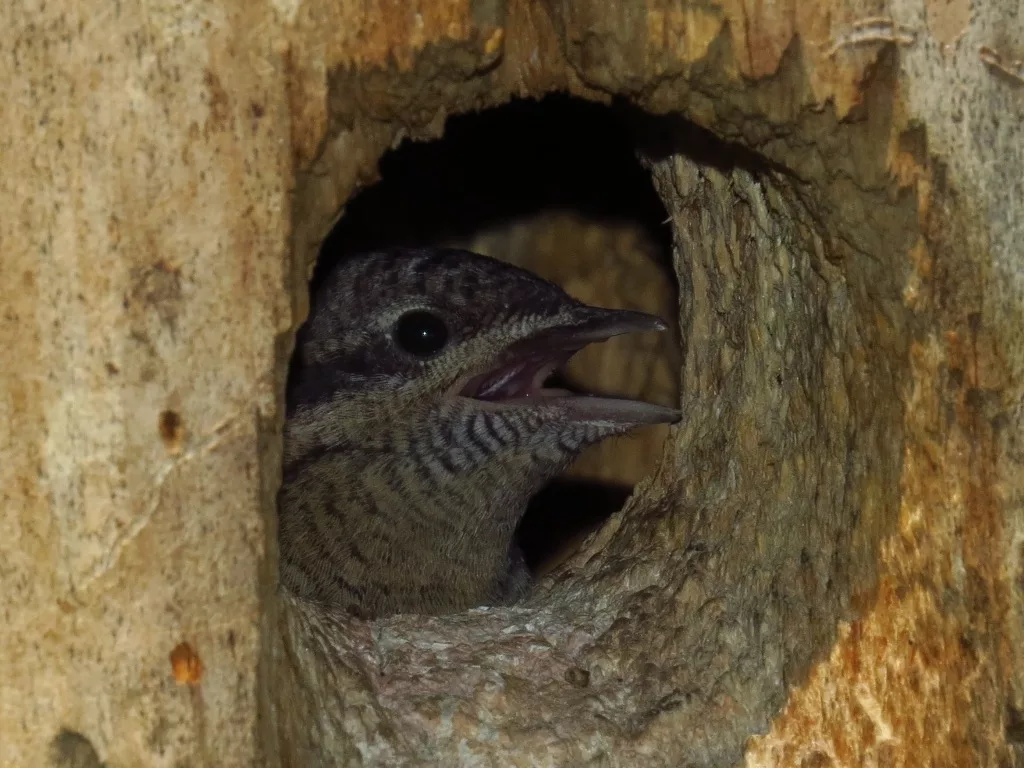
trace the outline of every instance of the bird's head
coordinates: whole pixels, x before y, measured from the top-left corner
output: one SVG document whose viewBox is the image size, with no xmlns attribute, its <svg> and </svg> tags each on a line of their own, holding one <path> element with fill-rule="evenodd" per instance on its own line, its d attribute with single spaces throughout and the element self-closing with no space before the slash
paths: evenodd
<svg viewBox="0 0 1024 768">
<path fill-rule="evenodd" d="M 665 330 L 663 321 L 641 312 L 593 308 L 573 299 L 557 286 L 522 269 L 466 251 L 451 249 L 424 249 L 365 254 L 338 262 L 313 297 L 310 316 L 298 336 L 297 362 L 289 385 L 289 429 L 285 460 L 327 450 L 358 435 L 361 450 L 404 454 L 433 462 L 449 473 L 473 470 L 488 462 L 500 461 L 540 477 L 554 474 L 589 444 L 642 425 L 678 421 L 679 411 L 638 401 L 586 395 L 545 387 L 545 381 L 582 347 L 628 332 Z"/>
</svg>

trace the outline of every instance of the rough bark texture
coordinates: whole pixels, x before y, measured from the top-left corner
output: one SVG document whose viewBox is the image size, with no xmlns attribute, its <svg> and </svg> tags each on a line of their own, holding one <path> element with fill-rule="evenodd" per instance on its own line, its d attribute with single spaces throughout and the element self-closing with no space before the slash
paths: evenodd
<svg viewBox="0 0 1024 768">
<path fill-rule="evenodd" d="M 902 0 L 779 4 L 493 0 L 208 2 L 8 4 L 0 14 L 9 94 L 0 107 L 3 344 L 0 545 L 0 765 L 596 764 L 601 765 L 1010 765 L 1024 763 L 1024 249 L 1024 18 L 1016 0 L 981 3 Z M 436 619 L 401 617 L 369 625 L 322 615 L 275 595 L 274 499 L 279 459 L 280 396 L 292 332 L 305 313 L 305 279 L 320 241 L 356 189 L 373 181 L 377 158 L 402 137 L 437 137 L 447 115 L 555 90 L 603 102 L 617 95 L 652 114 L 638 144 L 672 221 L 680 296 L 682 425 L 672 431 L 659 467 L 617 516 L 525 606 Z"/>
</svg>

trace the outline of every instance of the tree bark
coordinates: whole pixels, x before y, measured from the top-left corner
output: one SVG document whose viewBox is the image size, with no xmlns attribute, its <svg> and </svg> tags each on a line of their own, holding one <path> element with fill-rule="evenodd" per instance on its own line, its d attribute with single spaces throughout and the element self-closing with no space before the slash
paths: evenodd
<svg viewBox="0 0 1024 768">
<path fill-rule="evenodd" d="M 611 765 L 1015 765 L 1024 763 L 1024 450 L 1024 213 L 1024 16 L 1015 0 L 792 4 L 489 0 L 402 3 L 214 0 L 166 4 L 81 1 L 4 7 L 2 47 L 10 91 L 2 104 L 1 338 L 4 346 L 0 538 L 0 765 L 606 764 Z M 368 624 L 320 614 L 277 594 L 274 498 L 279 477 L 281 400 L 293 332 L 306 313 L 306 281 L 320 242 L 354 193 L 375 180 L 377 159 L 400 139 L 440 136 L 446 116 L 556 91 L 606 103 L 617 97 L 643 112 L 637 145 L 672 221 L 680 296 L 682 424 L 671 432 L 660 464 L 628 504 L 523 606 L 431 619 L 408 616 Z"/>
</svg>

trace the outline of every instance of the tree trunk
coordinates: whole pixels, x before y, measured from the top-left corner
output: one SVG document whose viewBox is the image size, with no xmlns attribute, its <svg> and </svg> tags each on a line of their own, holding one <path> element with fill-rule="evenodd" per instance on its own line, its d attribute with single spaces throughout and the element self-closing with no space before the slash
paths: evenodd
<svg viewBox="0 0 1024 768">
<path fill-rule="evenodd" d="M 491 0 L 390 3 L 213 0 L 164 4 L 64 2 L 3 8 L 7 92 L 3 105 L 2 339 L 5 350 L 0 537 L 0 765 L 355 765 L 1019 765 L 1024 764 L 1024 207 L 1024 16 L 1016 0 L 776 4 Z M 682 424 L 671 431 L 658 466 L 629 502 L 522 606 L 431 619 L 409 616 L 368 623 L 320 614 L 277 594 L 274 528 L 284 378 L 318 246 L 353 194 L 375 180 L 378 158 L 403 138 L 437 138 L 447 116 L 555 92 L 636 109 L 637 146 L 671 221 L 679 296 Z"/>
</svg>

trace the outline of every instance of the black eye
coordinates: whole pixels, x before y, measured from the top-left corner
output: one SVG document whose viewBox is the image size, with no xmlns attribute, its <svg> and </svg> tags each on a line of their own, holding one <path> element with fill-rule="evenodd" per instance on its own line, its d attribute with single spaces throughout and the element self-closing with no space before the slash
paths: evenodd
<svg viewBox="0 0 1024 768">
<path fill-rule="evenodd" d="M 444 321 L 436 315 L 430 312 L 422 310 L 414 310 L 403 315 L 398 319 L 395 329 L 394 338 L 398 345 L 405 351 L 418 357 L 430 357 L 443 349 L 448 339 L 449 333 Z"/>
</svg>

